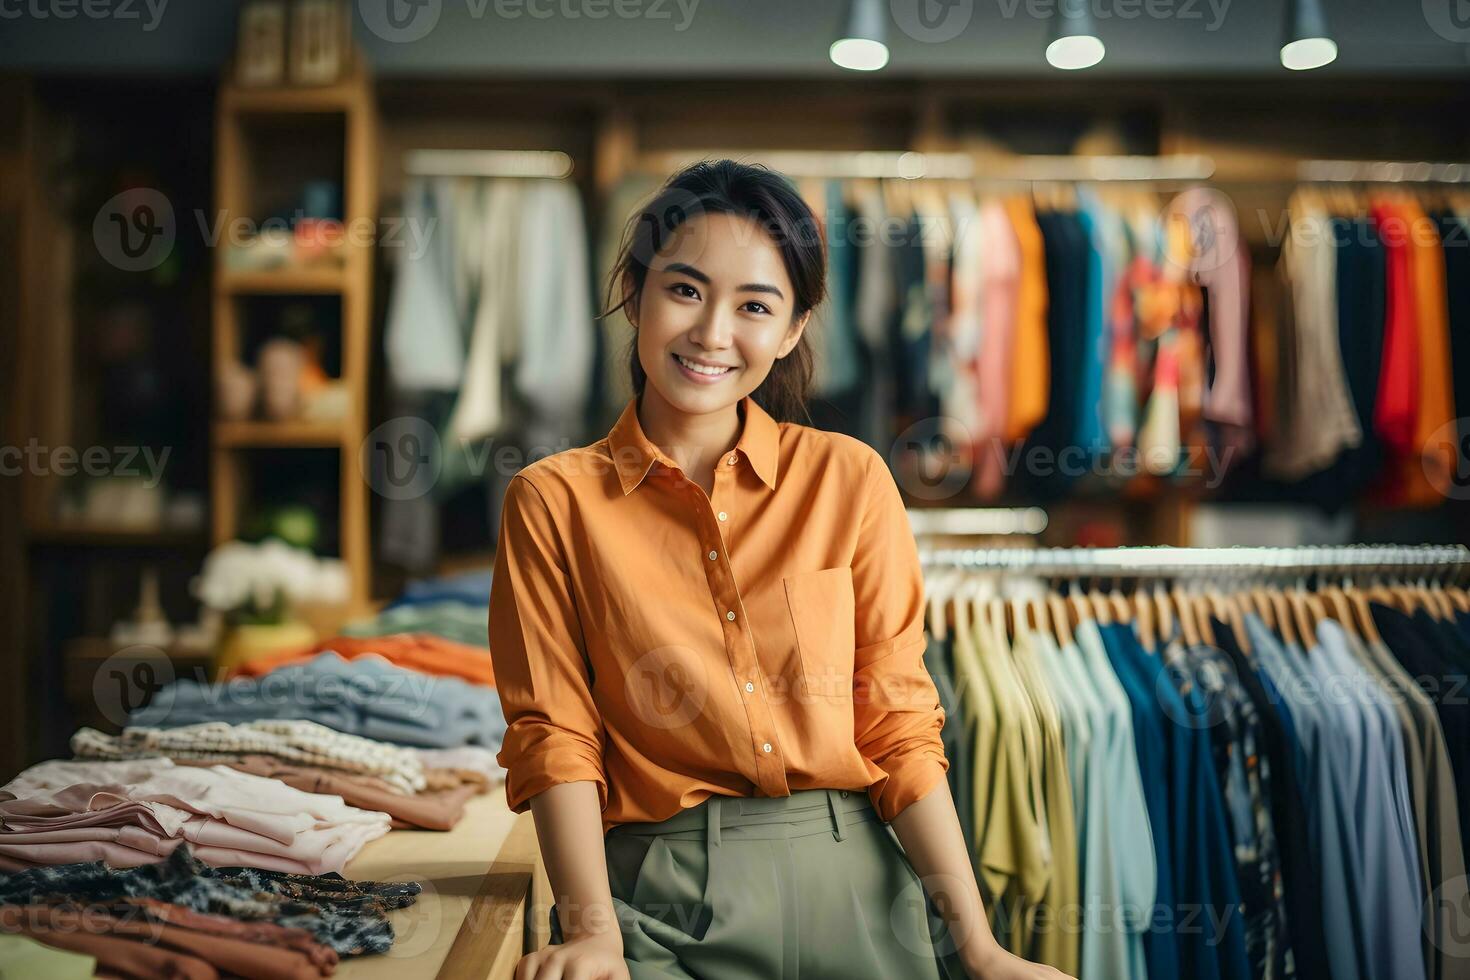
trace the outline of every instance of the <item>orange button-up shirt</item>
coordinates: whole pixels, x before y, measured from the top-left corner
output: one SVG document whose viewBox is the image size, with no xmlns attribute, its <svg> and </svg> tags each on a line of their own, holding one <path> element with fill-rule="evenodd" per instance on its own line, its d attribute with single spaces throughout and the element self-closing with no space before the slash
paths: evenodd
<svg viewBox="0 0 1470 980">
<path fill-rule="evenodd" d="M 642 433 L 633 397 L 606 438 L 531 462 L 512 478 L 505 495 L 492 579 L 489 639 L 497 685 L 508 727 L 497 760 L 507 771 L 504 793 L 513 813 L 528 810 L 529 799 L 555 784 L 585 780 L 597 783 L 604 832 L 621 823 L 661 821 L 714 795 L 779 797 L 807 787 L 865 790 L 885 822 L 936 787 L 949 767 L 939 735 L 945 715 L 924 662 L 924 595 L 917 546 L 897 487 L 881 455 L 855 437 L 775 420 L 748 396 L 740 402 L 741 436 L 717 464 L 711 496 Z"/>
</svg>

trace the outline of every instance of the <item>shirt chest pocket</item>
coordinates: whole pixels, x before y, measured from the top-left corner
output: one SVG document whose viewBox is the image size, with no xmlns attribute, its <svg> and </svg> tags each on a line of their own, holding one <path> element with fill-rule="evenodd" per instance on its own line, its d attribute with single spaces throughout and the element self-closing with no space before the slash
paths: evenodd
<svg viewBox="0 0 1470 980">
<path fill-rule="evenodd" d="M 791 574 L 783 578 L 786 602 L 796 635 L 798 658 L 797 695 L 828 700 L 851 700 L 855 647 L 855 605 L 851 569 L 845 566 Z"/>
</svg>

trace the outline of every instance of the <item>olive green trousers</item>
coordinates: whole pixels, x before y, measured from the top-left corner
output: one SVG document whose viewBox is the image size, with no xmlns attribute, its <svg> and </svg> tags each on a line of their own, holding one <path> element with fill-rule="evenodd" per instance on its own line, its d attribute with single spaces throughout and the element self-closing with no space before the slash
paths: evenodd
<svg viewBox="0 0 1470 980">
<path fill-rule="evenodd" d="M 612 896 L 632 980 L 825 980 L 965 980 L 946 928 L 934 910 L 894 831 L 875 811 L 865 791 L 810 788 L 784 797 L 713 797 L 662 822 L 622 824 L 607 832 L 605 846 Z M 554 905 L 551 911 L 551 943 L 561 944 L 563 937 Z"/>
</svg>

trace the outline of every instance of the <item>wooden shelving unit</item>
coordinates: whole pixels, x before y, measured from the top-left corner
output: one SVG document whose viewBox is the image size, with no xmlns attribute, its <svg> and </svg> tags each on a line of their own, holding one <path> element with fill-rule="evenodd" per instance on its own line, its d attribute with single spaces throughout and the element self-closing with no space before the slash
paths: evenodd
<svg viewBox="0 0 1470 980">
<path fill-rule="evenodd" d="M 224 247 L 216 250 L 213 283 L 214 376 L 240 357 L 247 328 L 245 296 L 335 296 L 340 298 L 341 378 L 349 393 L 349 409 L 340 421 L 215 420 L 211 427 L 211 538 L 216 544 L 238 536 L 251 450 L 320 448 L 337 451 L 339 468 L 338 523 L 341 557 L 349 568 L 353 609 L 366 609 L 370 606 L 371 578 L 368 484 L 360 475 L 357 455 L 366 433 L 372 305 L 372 272 L 375 235 L 347 234 L 341 248 L 343 262 L 263 271 L 244 271 L 230 267 Z M 373 84 L 361 56 L 354 51 L 352 70 L 340 83 L 312 88 L 243 88 L 235 84 L 229 68 L 219 91 L 216 122 L 216 211 L 227 223 L 241 219 L 259 220 L 256 180 L 267 190 L 284 179 L 279 170 L 280 147 L 275 149 L 276 167 L 267 175 L 256 172 L 260 148 L 251 142 L 282 131 L 303 132 L 318 145 L 303 148 L 307 159 L 320 159 L 320 140 L 340 141 L 344 225 L 350 230 L 376 226 L 378 199 L 378 116 Z M 321 175 L 304 172 L 303 179 Z"/>
</svg>

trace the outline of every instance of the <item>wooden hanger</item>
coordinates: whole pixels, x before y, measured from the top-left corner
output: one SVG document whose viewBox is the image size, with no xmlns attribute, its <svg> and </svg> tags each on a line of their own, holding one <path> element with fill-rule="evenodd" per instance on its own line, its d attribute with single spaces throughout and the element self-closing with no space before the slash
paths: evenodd
<svg viewBox="0 0 1470 980">
<path fill-rule="evenodd" d="M 1253 644 L 1244 621 L 1245 593 L 1242 591 L 1235 594 L 1228 594 L 1223 598 L 1230 616 L 1230 622 L 1237 644 L 1244 653 L 1253 653 Z"/>
<path fill-rule="evenodd" d="M 1422 603 L 1433 617 L 1440 621 L 1453 620 L 1453 611 L 1447 612 L 1442 601 L 1442 593 L 1437 582 L 1421 580 L 1417 592 Z"/>
<path fill-rule="evenodd" d="M 1010 604 L 997 595 L 991 597 L 987 603 L 987 615 L 985 621 L 997 639 L 1004 637 L 1008 641 L 1016 635 L 1013 631 L 1007 631 L 1006 627 L 1010 612 Z"/>
<path fill-rule="evenodd" d="M 1372 614 L 1370 606 L 1371 593 L 1349 582 L 1344 585 L 1342 590 L 1344 597 L 1354 612 L 1357 623 L 1364 637 L 1371 642 L 1382 643 L 1382 638 Z"/>
<path fill-rule="evenodd" d="M 1187 645 L 1196 647 L 1201 641 L 1201 634 L 1196 623 L 1194 605 L 1181 584 L 1176 582 L 1172 592 L 1175 610 L 1178 615 L 1180 624 L 1180 631 Z"/>
<path fill-rule="evenodd" d="M 1208 605 L 1210 616 L 1222 623 L 1229 625 L 1231 621 L 1229 608 L 1227 604 L 1227 597 L 1216 585 L 1212 584 L 1206 587 L 1203 594 Z"/>
<path fill-rule="evenodd" d="M 1211 620 L 1211 609 L 1207 598 L 1202 592 L 1195 595 L 1193 600 L 1195 608 L 1197 622 L 1203 643 L 1212 648 L 1218 647 L 1215 634 Z"/>
<path fill-rule="evenodd" d="M 1093 621 L 1091 609 L 1081 588 L 1080 582 L 1074 579 L 1069 585 L 1068 596 L 1068 604 L 1072 615 L 1070 620 L 1074 632 L 1083 621 Z"/>
<path fill-rule="evenodd" d="M 1275 627 L 1282 640 L 1289 645 L 1303 646 L 1298 636 L 1292 612 L 1283 590 L 1277 586 L 1271 586 L 1266 591 L 1266 595 L 1270 602 L 1275 620 Z"/>
<path fill-rule="evenodd" d="M 1093 586 L 1088 593 L 1088 599 L 1092 609 L 1094 618 L 1101 624 L 1107 625 L 1113 622 L 1112 611 L 1106 598 L 1095 582 Z"/>
<path fill-rule="evenodd" d="M 1294 618 L 1294 624 L 1303 641 L 1302 645 L 1304 650 L 1313 645 L 1317 637 L 1316 622 L 1312 611 L 1306 604 L 1304 587 L 1299 582 L 1296 587 L 1286 591 L 1289 607 Z"/>
<path fill-rule="evenodd" d="M 1326 601 L 1328 614 L 1334 619 L 1352 636 L 1360 640 L 1364 638 L 1362 633 L 1359 629 L 1353 609 L 1341 587 L 1329 584 L 1319 590 L 1319 594 Z"/>
<path fill-rule="evenodd" d="M 1457 583 L 1446 585 L 1445 590 L 1454 608 L 1459 612 L 1470 613 L 1470 593 L 1461 585 Z"/>
<path fill-rule="evenodd" d="M 1142 582 L 1138 582 L 1133 593 L 1135 630 L 1143 647 L 1151 653 L 1157 650 L 1158 640 L 1155 628 L 1152 602 Z"/>
<path fill-rule="evenodd" d="M 963 572 L 957 568 L 942 568 L 935 571 L 926 585 L 928 596 L 929 629 L 932 637 L 942 642 L 948 638 L 948 619 L 950 615 L 950 605 L 948 600 L 953 591 L 953 586 Z"/>
<path fill-rule="evenodd" d="M 1157 633 L 1161 644 L 1174 634 L 1174 618 L 1170 605 L 1169 599 L 1162 581 L 1155 581 L 1152 591 L 1152 595 L 1157 624 Z"/>
<path fill-rule="evenodd" d="M 1029 616 L 1030 609 L 1028 600 L 1020 596 L 1012 596 L 1006 604 L 1007 610 L 1007 619 L 1010 627 L 1009 634 L 1013 639 L 1019 636 L 1025 630 L 1030 629 Z"/>
<path fill-rule="evenodd" d="M 951 607 L 953 611 L 956 636 L 964 636 L 968 642 L 972 636 L 971 608 L 962 591 L 957 589 L 952 596 Z M 971 640 L 970 647 L 975 646 Z"/>
<path fill-rule="evenodd" d="M 1132 609 L 1116 581 L 1108 596 L 1115 621 L 1129 625 L 1132 621 Z"/>
<path fill-rule="evenodd" d="M 1034 622 L 1037 631 L 1043 633 L 1054 633 L 1049 609 L 1043 594 L 1034 594 L 1028 598 L 1028 607 L 1030 611 L 1030 617 Z"/>
<path fill-rule="evenodd" d="M 1330 618 L 1328 607 L 1323 597 L 1315 590 L 1306 590 L 1304 599 L 1308 609 L 1312 616 L 1315 623 L 1319 624 L 1325 619 Z"/>
<path fill-rule="evenodd" d="M 1275 608 L 1268 592 L 1264 585 L 1259 585 L 1249 590 L 1248 594 L 1252 601 L 1255 610 L 1266 626 L 1274 632 L 1276 628 Z"/>
<path fill-rule="evenodd" d="M 1059 648 L 1065 648 L 1073 641 L 1069 631 L 1070 614 L 1066 602 L 1053 588 L 1048 593 L 1045 600 L 1050 610 L 1051 616 L 1051 622 Z"/>
</svg>

